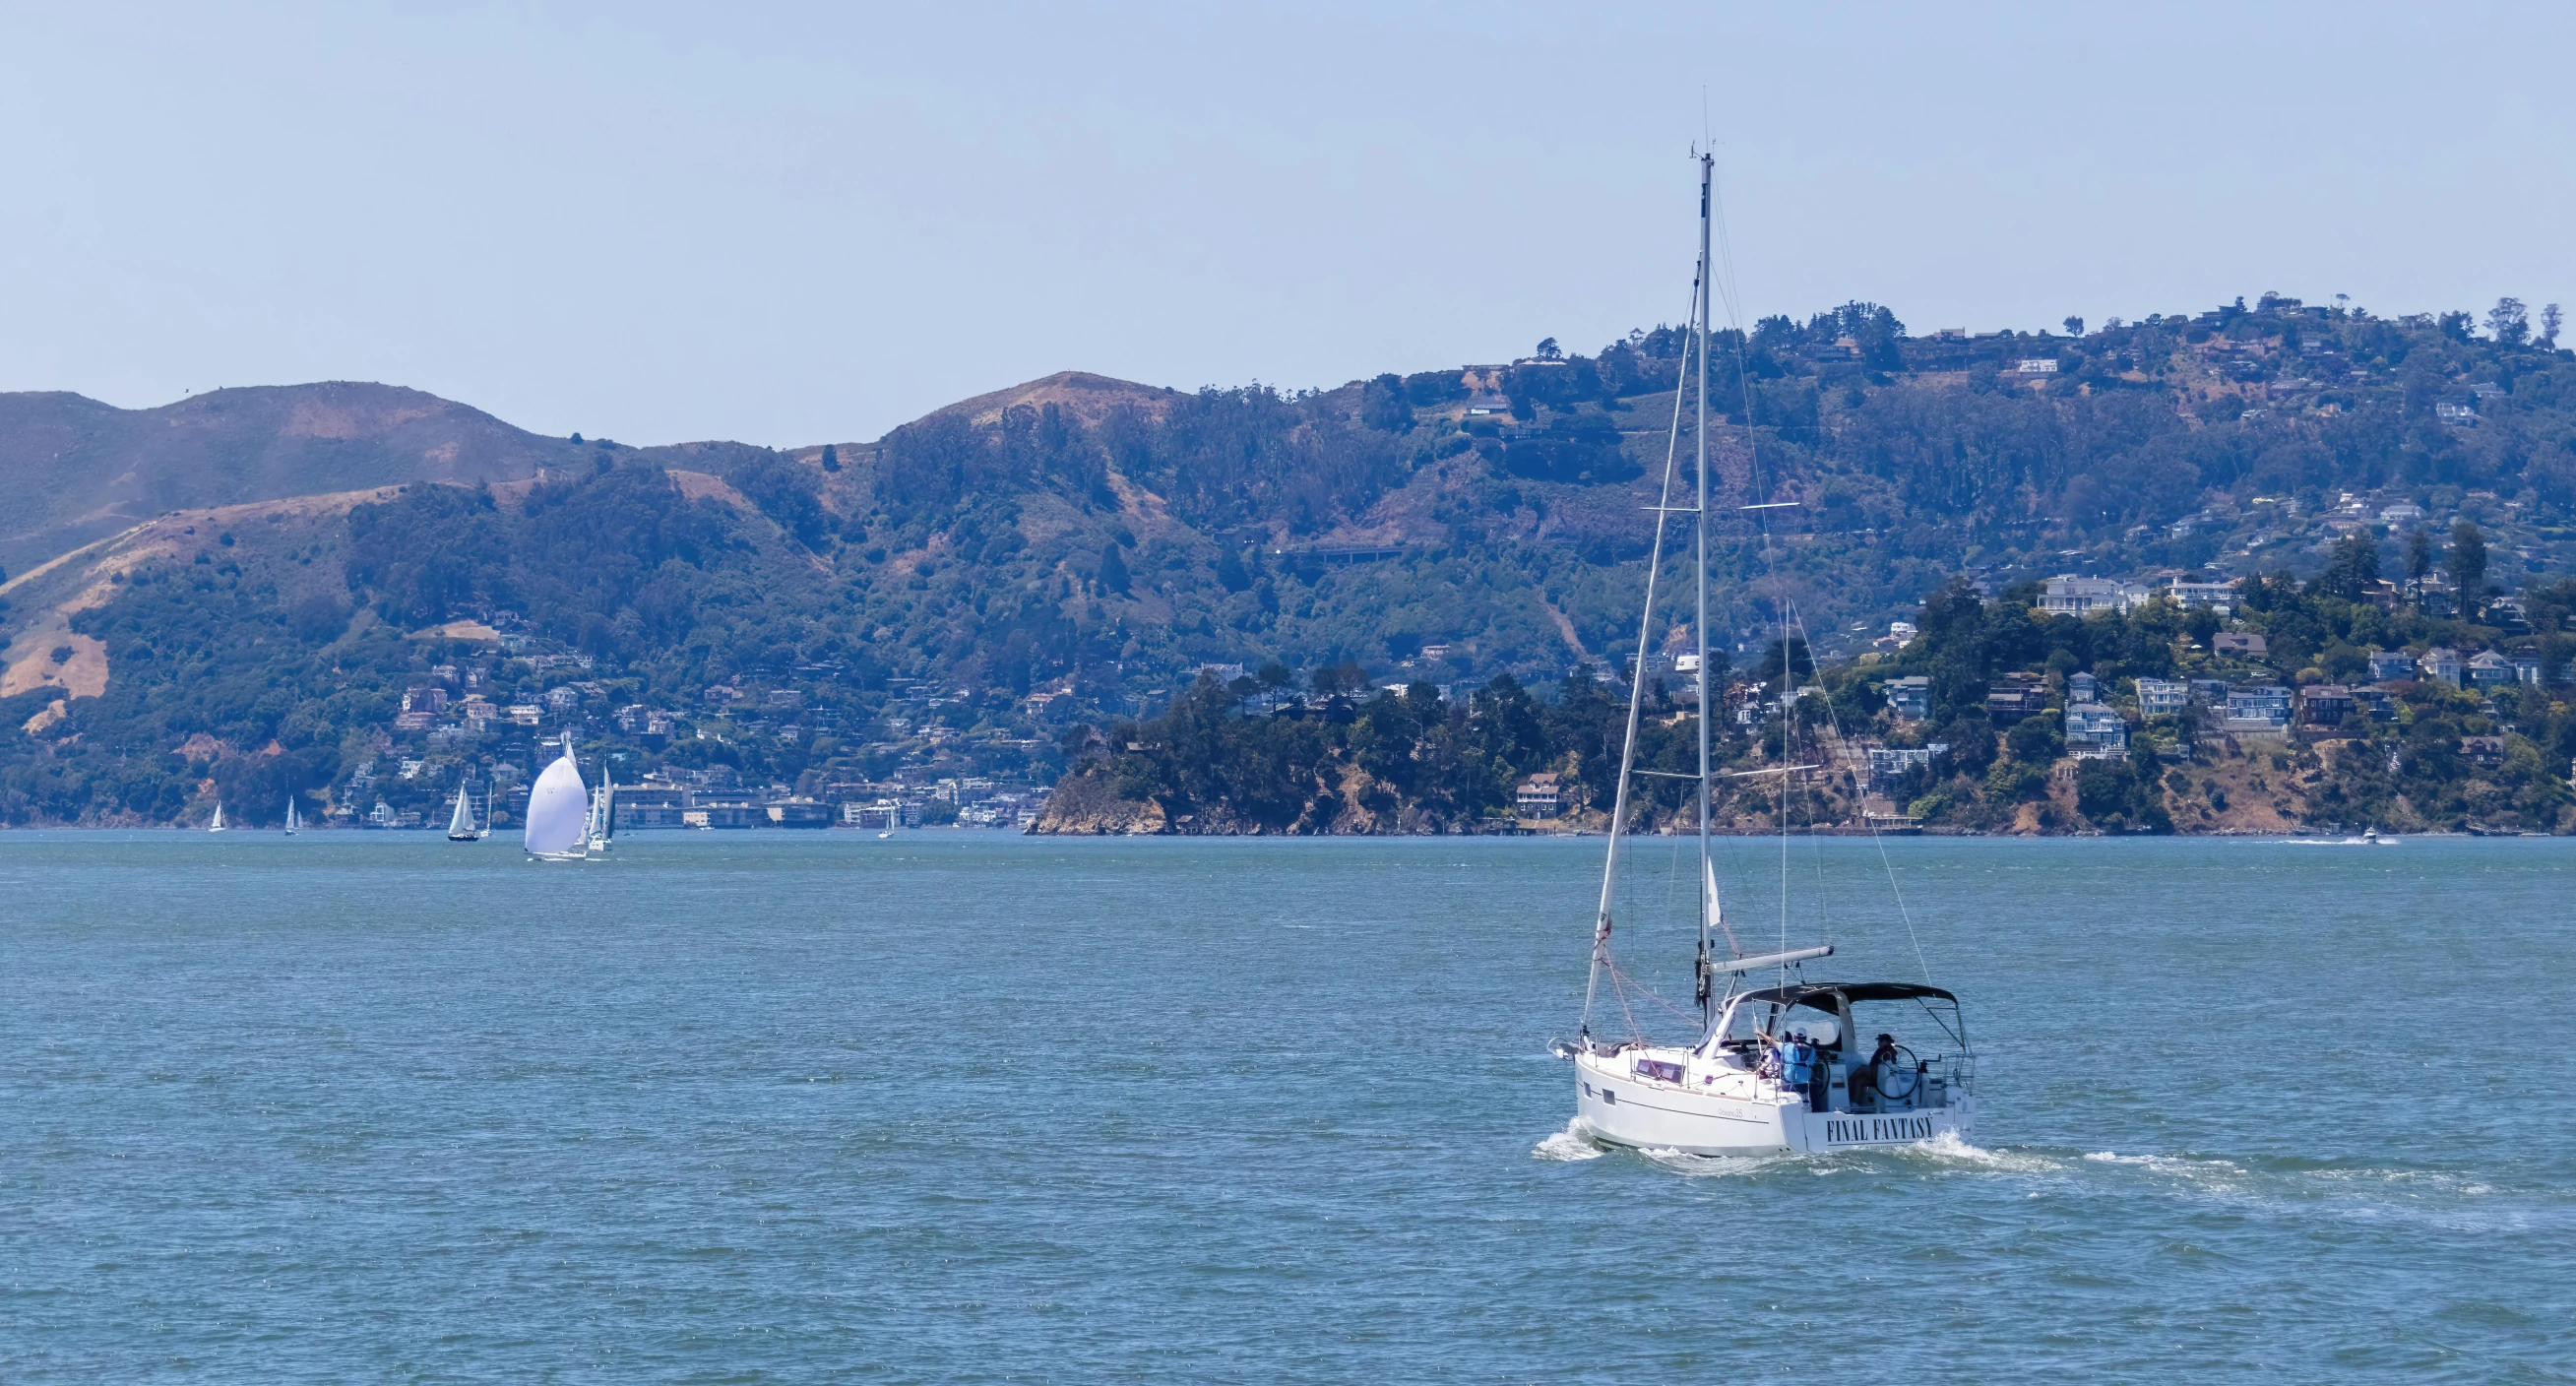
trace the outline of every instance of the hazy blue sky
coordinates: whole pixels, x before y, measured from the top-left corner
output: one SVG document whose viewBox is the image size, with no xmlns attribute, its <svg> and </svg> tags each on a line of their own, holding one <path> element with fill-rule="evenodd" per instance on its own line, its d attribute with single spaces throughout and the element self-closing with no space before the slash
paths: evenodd
<svg viewBox="0 0 2576 1386">
<path fill-rule="evenodd" d="M 1050 10 L 960 6 L 335 5 L 0 8 L 0 389 L 70 389 L 133 407 L 216 386 L 350 377 L 414 384 L 533 428 L 651 442 L 725 436 L 775 444 L 866 438 L 950 400 L 1068 367 L 1185 387 L 1254 379 L 1293 387 L 1512 356 L 1551 334 L 1580 349 L 1684 312 L 1704 88 L 1750 311 L 1804 313 L 1855 297 L 1887 303 L 1916 331 L 2187 311 L 2267 290 L 2395 312 L 2576 299 L 2570 270 L 2570 6 L 2209 6 L 1183 5 Z"/>
</svg>

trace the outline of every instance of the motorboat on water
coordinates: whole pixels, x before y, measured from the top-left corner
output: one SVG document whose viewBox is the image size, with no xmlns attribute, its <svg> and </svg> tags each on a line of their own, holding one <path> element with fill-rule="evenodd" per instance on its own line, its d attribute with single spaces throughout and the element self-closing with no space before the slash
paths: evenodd
<svg viewBox="0 0 2576 1386">
<path fill-rule="evenodd" d="M 1974 1117 L 1974 1060 L 1957 996 L 1928 982 L 1808 980 L 1804 968 L 1835 954 L 1831 943 L 1745 955 L 1725 922 L 1711 853 L 1712 763 L 1708 579 L 1711 517 L 1708 421 L 1713 161 L 1702 153 L 1700 251 L 1691 318 L 1646 579 L 1638 649 L 1644 652 L 1656 627 L 1658 579 L 1672 516 L 1694 516 L 1697 674 L 1675 667 L 1697 686 L 1697 950 L 1692 971 L 1698 1012 L 1692 1033 L 1663 1043 L 1643 1035 L 1629 1000 L 1645 989 L 1613 956 L 1614 913 L 1635 776 L 1695 777 L 1636 767 L 1649 661 L 1636 658 L 1579 1039 L 1555 1047 L 1576 1069 L 1576 1127 L 1604 1143 L 1709 1156 L 1804 1154 L 1970 1138 Z M 1675 504 L 1683 410 L 1694 363 L 1697 370 L 1696 501 Z M 1794 764 L 1790 717 L 1784 716 L 1776 764 L 1740 774 L 1778 776 L 1782 848 L 1786 849 L 1792 776 L 1819 766 Z M 1607 979 L 1631 1034 L 1615 1040 L 1593 1033 L 1594 1006 Z M 1798 670 L 1782 603 L 1780 706 L 1799 706 Z M 1783 933 L 1788 917 L 1783 871 Z"/>
</svg>

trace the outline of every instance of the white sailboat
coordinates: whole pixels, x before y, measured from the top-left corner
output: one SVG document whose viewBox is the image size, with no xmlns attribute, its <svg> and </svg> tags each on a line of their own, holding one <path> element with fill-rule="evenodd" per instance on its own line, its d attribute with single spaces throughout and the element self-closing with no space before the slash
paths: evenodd
<svg viewBox="0 0 2576 1386">
<path fill-rule="evenodd" d="M 298 834 L 302 826 L 302 821 L 300 817 L 294 796 L 290 796 L 286 808 L 284 833 L 290 836 Z"/>
<path fill-rule="evenodd" d="M 1699 670 L 1708 669 L 1708 556 L 1711 526 L 1707 417 L 1713 161 L 1702 154 L 1699 262 L 1681 385 L 1697 364 L 1696 503 L 1673 504 L 1685 388 L 1677 390 L 1664 484 L 1646 576 L 1645 604 L 1592 947 L 1580 1040 L 1557 1048 L 1575 1064 L 1577 1126 L 1595 1138 L 1615 1144 L 1703 1155 L 1806 1153 L 1967 1137 L 1971 1131 L 1973 1062 L 1955 995 L 1932 986 L 1888 981 L 1810 982 L 1801 965 L 1833 955 L 1830 943 L 1744 957 L 1724 923 L 1710 848 L 1712 768 L 1710 680 L 1697 676 L 1697 818 L 1695 1031 L 1678 1042 L 1655 1043 L 1638 1030 L 1628 998 L 1642 989 L 1612 957 L 1613 918 L 1645 690 L 1659 571 L 1672 515 L 1695 516 L 1696 642 Z M 1617 992 L 1632 1035 L 1623 1041 L 1598 1038 L 1592 1032 L 1594 1002 L 1605 975 Z M 1759 773 L 1780 775 L 1783 828 L 1794 766 L 1785 716 L 1779 763 Z M 1795 706 L 1794 669 L 1784 622 L 1782 706 Z M 1726 933 L 1730 956 L 1720 960 L 1712 949 L 1712 930 Z M 1746 977 L 1773 972 L 1774 985 L 1744 990 Z"/>
<path fill-rule="evenodd" d="M 603 854 L 610 848 L 613 832 L 613 801 L 614 789 L 612 773 L 603 764 L 603 778 L 601 786 L 592 796 L 589 815 L 585 831 L 585 847 L 591 854 Z"/>
<path fill-rule="evenodd" d="M 447 830 L 447 839 L 452 842 L 470 842 L 480 840 L 488 830 L 478 828 L 471 807 L 467 785 L 461 781 Z"/>
<path fill-rule="evenodd" d="M 211 833 L 218 833 L 228 831 L 227 825 L 224 820 L 223 806 L 219 801 L 207 831 Z"/>
<path fill-rule="evenodd" d="M 531 788 L 522 845 L 533 861 L 579 861 L 585 858 L 588 797 L 567 737 L 562 754 L 541 773 Z"/>
</svg>

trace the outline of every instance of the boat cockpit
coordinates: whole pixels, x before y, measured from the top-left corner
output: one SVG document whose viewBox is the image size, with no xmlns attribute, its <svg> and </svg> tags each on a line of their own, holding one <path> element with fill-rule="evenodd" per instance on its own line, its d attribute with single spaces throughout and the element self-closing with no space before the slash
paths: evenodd
<svg viewBox="0 0 2576 1386">
<path fill-rule="evenodd" d="M 1820 1112 L 1888 1113 L 1945 1108 L 1973 1085 L 1973 1061 L 1956 996 L 1935 987 L 1901 983 L 1825 983 L 1791 985 L 1743 992 L 1730 998 L 1694 1053 L 1805 1096 L 1809 1111 Z"/>
</svg>

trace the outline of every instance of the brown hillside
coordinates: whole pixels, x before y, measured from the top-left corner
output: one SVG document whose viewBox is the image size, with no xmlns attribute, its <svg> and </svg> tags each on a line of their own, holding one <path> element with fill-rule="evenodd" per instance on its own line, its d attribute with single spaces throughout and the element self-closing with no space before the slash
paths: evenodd
<svg viewBox="0 0 2576 1386">
<path fill-rule="evenodd" d="M 1154 387 L 1078 371 L 1063 371 L 1026 383 L 966 399 L 932 412 L 928 417 L 963 414 L 973 423 L 991 422 L 1009 408 L 1057 404 L 1089 424 L 1097 424 L 1116 404 L 1129 403 L 1158 415 L 1179 392 L 1165 387 Z"/>
<path fill-rule="evenodd" d="M 349 491 L 414 481 L 476 482 L 532 476 L 540 466 L 573 460 L 572 444 L 524 432 L 482 412 L 417 390 L 362 382 L 217 390 L 149 410 L 124 410 L 70 393 L 0 393 L 0 479 L 13 501 L 12 514 L 0 524 L 0 566 L 14 574 L 168 511 Z"/>
</svg>

